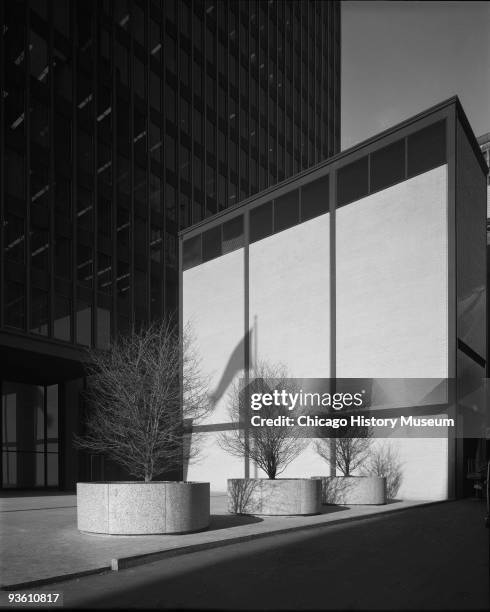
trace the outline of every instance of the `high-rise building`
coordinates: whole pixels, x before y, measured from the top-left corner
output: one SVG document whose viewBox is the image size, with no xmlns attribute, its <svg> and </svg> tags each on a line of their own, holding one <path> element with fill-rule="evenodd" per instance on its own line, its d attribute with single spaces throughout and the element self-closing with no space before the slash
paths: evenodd
<svg viewBox="0 0 490 612">
<path fill-rule="evenodd" d="M 340 3 L 319 1 L 197 0 L 11 0 L 0 3 L 0 120 L 1 265 L 0 270 L 0 382 L 2 390 L 2 487 L 71 487 L 80 475 L 80 463 L 70 441 L 80 422 L 80 392 L 83 387 L 83 346 L 107 347 L 111 336 L 176 309 L 178 293 L 177 232 L 338 152 L 340 140 Z M 85 479 L 95 475 L 95 458 L 86 457 Z"/>
</svg>

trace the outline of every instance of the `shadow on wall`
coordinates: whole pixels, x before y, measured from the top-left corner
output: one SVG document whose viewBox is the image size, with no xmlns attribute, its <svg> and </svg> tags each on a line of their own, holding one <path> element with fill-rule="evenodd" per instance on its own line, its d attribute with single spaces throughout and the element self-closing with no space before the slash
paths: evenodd
<svg viewBox="0 0 490 612">
<path fill-rule="evenodd" d="M 229 357 L 218 384 L 214 390 L 210 395 L 210 399 L 213 405 L 216 405 L 224 394 L 238 372 L 244 370 L 244 363 L 245 347 L 249 347 L 253 333 L 253 329 L 250 329 L 238 343 L 232 352 Z M 252 362 L 249 367 L 253 367 Z"/>
</svg>

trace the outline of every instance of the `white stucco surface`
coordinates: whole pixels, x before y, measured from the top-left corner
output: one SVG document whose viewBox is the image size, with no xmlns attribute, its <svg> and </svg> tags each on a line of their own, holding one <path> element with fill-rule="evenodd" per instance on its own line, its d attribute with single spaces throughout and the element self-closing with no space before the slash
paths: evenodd
<svg viewBox="0 0 490 612">
<path fill-rule="evenodd" d="M 448 376 L 448 274 L 447 233 L 447 166 L 442 166 L 338 209 L 336 215 L 336 317 L 337 377 L 405 377 L 436 378 Z"/>
<path fill-rule="evenodd" d="M 257 344 L 252 347 L 252 352 L 260 360 L 287 365 L 290 377 L 330 377 L 330 330 L 329 217 L 327 213 L 250 245 L 250 325 L 255 324 L 257 330 L 256 339 Z"/>
<path fill-rule="evenodd" d="M 242 375 L 244 364 L 244 259 L 243 248 L 183 272 L 183 322 L 190 323 L 195 339 L 195 346 L 201 358 L 203 373 L 210 376 L 210 391 L 217 394 L 214 410 L 201 424 L 218 423 L 229 421 L 227 402 L 227 393 L 230 387 L 230 381 Z"/>
</svg>

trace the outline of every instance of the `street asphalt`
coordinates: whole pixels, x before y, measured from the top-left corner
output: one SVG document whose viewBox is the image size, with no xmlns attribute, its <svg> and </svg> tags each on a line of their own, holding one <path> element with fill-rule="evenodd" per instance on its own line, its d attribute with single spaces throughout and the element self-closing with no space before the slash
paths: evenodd
<svg viewBox="0 0 490 612">
<path fill-rule="evenodd" d="M 81 578 L 30 590 L 63 594 L 65 608 L 210 609 L 231 610 L 254 609 L 309 610 L 314 609 L 359 610 L 369 609 L 402 610 L 489 610 L 489 534 L 484 525 L 485 507 L 480 501 L 463 500 L 404 510 L 397 513 L 268 537 L 189 554 L 129 569 Z"/>
</svg>

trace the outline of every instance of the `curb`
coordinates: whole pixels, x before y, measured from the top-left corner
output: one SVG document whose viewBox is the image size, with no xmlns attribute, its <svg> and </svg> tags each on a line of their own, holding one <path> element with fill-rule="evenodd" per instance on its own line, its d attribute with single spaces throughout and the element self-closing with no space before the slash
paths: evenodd
<svg viewBox="0 0 490 612">
<path fill-rule="evenodd" d="M 226 539 L 200 543 L 137 555 L 112 559 L 110 565 L 102 566 L 97 568 L 30 581 L 0 585 L 0 591 L 10 591 L 24 589 L 67 581 L 90 575 L 102 574 L 109 571 L 117 571 L 191 553 L 198 552 L 268 537 L 290 533 L 309 530 L 377 518 L 381 516 L 403 512 L 425 507 L 447 503 L 456 500 L 439 500 L 435 501 L 425 502 L 409 507 L 388 509 L 380 513 L 334 519 L 325 523 L 319 523 L 283 528 L 267 532 L 247 534 Z"/>
</svg>

